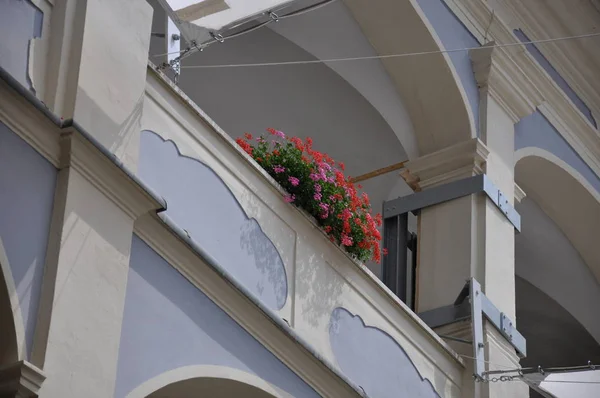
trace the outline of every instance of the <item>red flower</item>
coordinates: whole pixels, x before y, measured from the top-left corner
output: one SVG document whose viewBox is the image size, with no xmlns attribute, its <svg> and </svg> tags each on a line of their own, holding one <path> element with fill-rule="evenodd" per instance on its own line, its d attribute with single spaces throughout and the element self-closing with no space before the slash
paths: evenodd
<svg viewBox="0 0 600 398">
<path fill-rule="evenodd" d="M 387 248 L 383 248 L 383 255 L 386 256 L 388 255 L 388 250 Z"/>
<path fill-rule="evenodd" d="M 304 145 L 301 139 L 297 137 L 293 137 L 289 139 L 295 146 L 296 148 L 302 152 L 303 150 L 304 152 Z"/>
<path fill-rule="evenodd" d="M 253 136 L 249 133 L 244 133 L 245 138 L 248 140 L 252 140 L 253 138 Z"/>
<path fill-rule="evenodd" d="M 339 162 L 339 166 L 342 171 L 345 171 L 345 164 L 343 162 Z"/>
<path fill-rule="evenodd" d="M 236 141 L 237 144 L 246 152 L 250 155 L 252 155 L 253 149 L 253 147 L 247 142 L 243 139 L 241 138 L 237 138 Z"/>
</svg>

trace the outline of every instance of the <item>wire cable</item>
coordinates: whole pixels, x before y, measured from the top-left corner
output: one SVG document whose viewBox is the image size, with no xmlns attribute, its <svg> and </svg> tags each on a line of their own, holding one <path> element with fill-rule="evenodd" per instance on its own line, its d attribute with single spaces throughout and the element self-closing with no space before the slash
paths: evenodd
<svg viewBox="0 0 600 398">
<path fill-rule="evenodd" d="M 251 27 L 227 36 L 221 36 L 223 41 L 244 35 L 267 25 L 270 23 L 289 18 L 305 14 L 323 7 L 337 0 L 325 0 L 313 5 L 305 7 L 287 14 L 279 16 L 271 11 L 264 13 L 271 18 L 270 19 Z M 187 53 L 193 53 L 192 49 L 201 50 L 220 40 L 213 39 L 203 43 L 199 46 L 195 45 L 189 47 L 183 50 L 151 55 L 151 57 L 159 57 L 169 55 Z"/>
<path fill-rule="evenodd" d="M 587 38 L 600 36 L 600 32 L 574 36 L 568 36 L 550 39 L 534 40 L 519 42 L 500 44 L 496 44 L 488 46 L 469 47 L 463 48 L 444 50 L 439 50 L 394 54 L 354 57 L 324 59 L 295 61 L 274 62 L 256 63 L 234 64 L 204 65 L 198 65 L 182 66 L 182 69 L 200 69 L 223 68 L 249 67 L 278 66 L 312 64 L 368 60 L 379 59 L 399 58 L 404 57 L 461 52 L 475 50 L 479 50 L 491 48 L 500 48 L 518 46 L 525 46 L 531 44 L 537 44 L 561 41 Z"/>
</svg>

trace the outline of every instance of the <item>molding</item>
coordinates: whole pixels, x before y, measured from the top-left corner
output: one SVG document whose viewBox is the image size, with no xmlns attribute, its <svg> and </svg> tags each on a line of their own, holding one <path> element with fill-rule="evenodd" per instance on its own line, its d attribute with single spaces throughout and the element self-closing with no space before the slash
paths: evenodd
<svg viewBox="0 0 600 398">
<path fill-rule="evenodd" d="M 597 131 L 571 101 L 563 91 L 529 53 L 519 46 L 497 48 L 495 57 L 499 66 L 507 65 L 511 67 L 501 69 L 508 80 L 519 82 L 518 87 L 524 84 L 537 88 L 534 92 L 521 91 L 528 96 L 534 94 L 533 98 L 527 98 L 534 105 L 537 101 L 536 90 L 540 94 L 543 102 L 537 106 L 542 109 L 552 109 L 555 116 L 553 122 L 561 134 L 597 175 L 600 175 L 600 137 Z M 488 37 L 499 43 L 515 43 L 519 41 L 512 32 L 512 28 L 504 22 L 502 18 L 513 19 L 513 15 L 500 15 L 506 10 L 495 10 L 494 22 L 490 24 L 492 12 L 487 3 L 482 0 L 444 0 L 463 24 L 475 30 L 471 31 L 481 43 L 483 39 L 483 32 L 488 31 Z M 504 101 L 514 101 L 515 97 L 519 98 L 520 94 L 513 94 Z M 508 94 L 499 91 L 498 94 Z"/>
<path fill-rule="evenodd" d="M 72 129 L 61 134 L 61 153 L 60 168 L 71 167 L 80 173 L 105 195 L 118 205 L 122 209 L 134 220 L 146 213 L 159 208 L 153 198 L 120 169 L 87 140 L 74 130 Z"/>
<path fill-rule="evenodd" d="M 474 138 L 433 153 L 421 157 L 406 163 L 405 167 L 412 174 L 417 176 L 420 180 L 419 184 L 423 189 L 444 183 L 475 175 L 484 173 L 484 167 L 489 155 L 489 151 L 483 142 L 476 138 Z"/>
<path fill-rule="evenodd" d="M 40 389 L 46 377 L 42 371 L 27 361 L 20 361 L 0 370 L 0 395 L 4 396 L 13 394 L 17 397 L 37 397 Z"/>
<path fill-rule="evenodd" d="M 482 97 L 488 93 L 505 111 L 511 118 L 515 124 L 522 118 L 534 112 L 536 108 L 542 101 L 542 96 L 533 83 L 522 74 L 510 76 L 511 71 L 518 67 L 511 59 L 500 55 L 498 49 L 493 47 L 496 43 L 492 41 L 485 44 L 481 50 L 473 50 L 469 52 L 473 66 L 474 74 Z"/>
<path fill-rule="evenodd" d="M 515 181 L 514 186 L 514 197 L 516 202 L 520 203 L 526 196 L 526 193 Z"/>
<path fill-rule="evenodd" d="M 359 393 L 320 358 L 301 344 L 290 332 L 283 329 L 270 315 L 260 308 L 247 296 L 223 276 L 169 229 L 155 216 L 148 214 L 135 221 L 134 232 L 200 290 L 252 336 L 323 397 L 361 397 Z"/>
<path fill-rule="evenodd" d="M 25 141 L 53 165 L 58 168 L 60 156 L 60 147 L 59 143 L 60 133 L 60 129 L 44 115 L 29 103 L 29 101 L 11 88 L 4 81 L 0 79 L 0 121 Z"/>
</svg>

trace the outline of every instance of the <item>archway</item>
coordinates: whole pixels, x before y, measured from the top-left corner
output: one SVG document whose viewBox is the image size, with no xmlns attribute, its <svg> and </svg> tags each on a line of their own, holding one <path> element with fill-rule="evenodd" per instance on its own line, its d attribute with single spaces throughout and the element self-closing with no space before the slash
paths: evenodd
<svg viewBox="0 0 600 398">
<path fill-rule="evenodd" d="M 520 364 L 525 367 L 582 366 L 590 360 L 594 363 L 600 360 L 600 323 L 594 303 L 600 300 L 600 249 L 594 245 L 600 232 L 600 196 L 590 183 L 576 170 L 554 155 L 538 148 L 529 147 L 516 152 L 515 179 L 528 195 L 516 208 L 521 215 L 523 226 L 522 233 L 516 236 L 515 246 L 517 327 L 528 341 L 528 355 Z M 541 397 L 538 393 L 531 391 L 531 397 Z"/>
<path fill-rule="evenodd" d="M 214 398 L 245 397 L 250 398 L 290 398 L 291 396 L 254 375 L 237 369 L 222 366 L 204 365 L 193 365 L 175 369 L 159 375 L 137 387 L 134 391 L 128 394 L 126 398 L 192 398 L 204 396 Z"/>
</svg>

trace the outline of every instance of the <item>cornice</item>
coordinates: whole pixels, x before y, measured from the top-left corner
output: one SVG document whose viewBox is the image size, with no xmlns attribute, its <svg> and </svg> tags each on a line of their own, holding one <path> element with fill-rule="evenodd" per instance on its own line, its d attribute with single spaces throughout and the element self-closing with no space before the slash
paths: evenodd
<svg viewBox="0 0 600 398">
<path fill-rule="evenodd" d="M 526 196 L 526 193 L 515 181 L 514 186 L 514 197 L 516 201 L 520 203 Z"/>
<path fill-rule="evenodd" d="M 60 153 L 59 139 L 60 129 L 40 112 L 38 111 L 22 96 L 9 87 L 4 81 L 0 79 L 0 122 L 4 123 L 11 130 L 24 140 L 32 147 L 52 164 L 57 167 L 59 163 Z"/>
<path fill-rule="evenodd" d="M 453 145 L 444 149 L 410 161 L 405 166 L 411 174 L 418 177 L 420 181 L 419 184 L 423 189 L 462 178 L 483 173 L 485 164 L 489 155 L 489 151 L 482 141 L 476 138 Z"/>
<path fill-rule="evenodd" d="M 114 202 L 134 220 L 152 210 L 160 209 L 161 205 L 156 202 L 152 197 L 137 184 L 122 170 L 118 168 L 103 154 L 97 148 L 74 129 L 70 129 L 62 133 L 60 141 L 61 151 L 60 168 L 71 167 L 80 173 L 105 195 Z"/>
<path fill-rule="evenodd" d="M 582 67 L 587 66 L 588 71 L 598 68 L 598 56 L 594 60 L 588 53 L 584 53 L 581 49 L 575 48 L 568 42 L 559 41 L 546 43 L 539 49 L 543 51 L 544 55 L 552 65 L 566 80 L 571 87 L 575 88 L 586 104 L 591 109 L 595 116 L 600 116 L 600 92 L 596 91 L 597 86 L 585 83 L 590 80 L 582 74 Z M 518 21 L 520 26 L 531 39 L 540 39 L 569 36 L 571 33 L 558 23 L 551 23 L 557 20 L 552 17 L 552 13 L 549 8 L 539 7 L 532 9 L 532 5 L 525 1 L 509 1 L 503 0 L 503 4 L 511 13 L 511 18 Z M 577 19 L 583 17 L 589 18 L 585 23 L 589 23 L 593 20 L 592 13 L 583 15 L 579 12 L 571 17 L 574 23 L 582 22 Z"/>
<path fill-rule="evenodd" d="M 600 176 L 600 136 L 598 132 L 533 57 L 522 46 L 496 47 L 497 53 L 491 56 L 498 67 L 498 75 L 505 75 L 504 79 L 497 76 L 492 79 L 509 81 L 495 86 L 503 89 L 496 89 L 496 95 L 501 95 L 505 98 L 501 101 L 508 103 L 516 101 L 513 105 L 505 105 L 505 109 L 524 110 L 523 101 L 535 104 L 555 126 L 563 137 L 567 141 L 592 169 L 596 174 Z M 484 0 L 445 0 L 449 7 L 481 42 L 485 36 L 494 40 L 499 44 L 514 43 L 519 42 L 513 33 L 512 28 L 505 23 L 502 18 L 508 19 L 514 17 L 503 10 L 495 10 L 492 20 L 492 11 Z M 538 104 L 537 92 L 541 95 L 542 102 Z M 520 90 L 516 93 L 510 93 L 510 90 Z M 512 111 L 516 117 L 518 112 Z"/>
<path fill-rule="evenodd" d="M 481 94 L 489 94 L 506 112 L 512 119 L 515 124 L 522 118 L 534 112 L 536 108 L 542 101 L 542 97 L 539 91 L 523 73 L 514 73 L 515 69 L 520 69 L 511 58 L 503 56 L 498 48 L 493 47 L 496 43 L 492 41 L 487 43 L 480 49 L 470 51 L 474 74 Z"/>
<path fill-rule="evenodd" d="M 40 389 L 46 377 L 42 371 L 32 364 L 26 361 L 19 361 L 0 370 L 0 396 L 7 396 L 28 397 L 33 396 L 37 397 Z"/>
<path fill-rule="evenodd" d="M 309 350 L 279 324 L 275 321 L 274 317 L 259 308 L 255 302 L 236 287 L 182 240 L 157 217 L 149 214 L 136 221 L 134 232 L 153 248 L 157 253 L 173 266 L 261 344 L 271 352 L 296 374 L 308 383 L 322 397 L 361 397 L 359 393 L 336 373 L 318 354 Z"/>
</svg>

